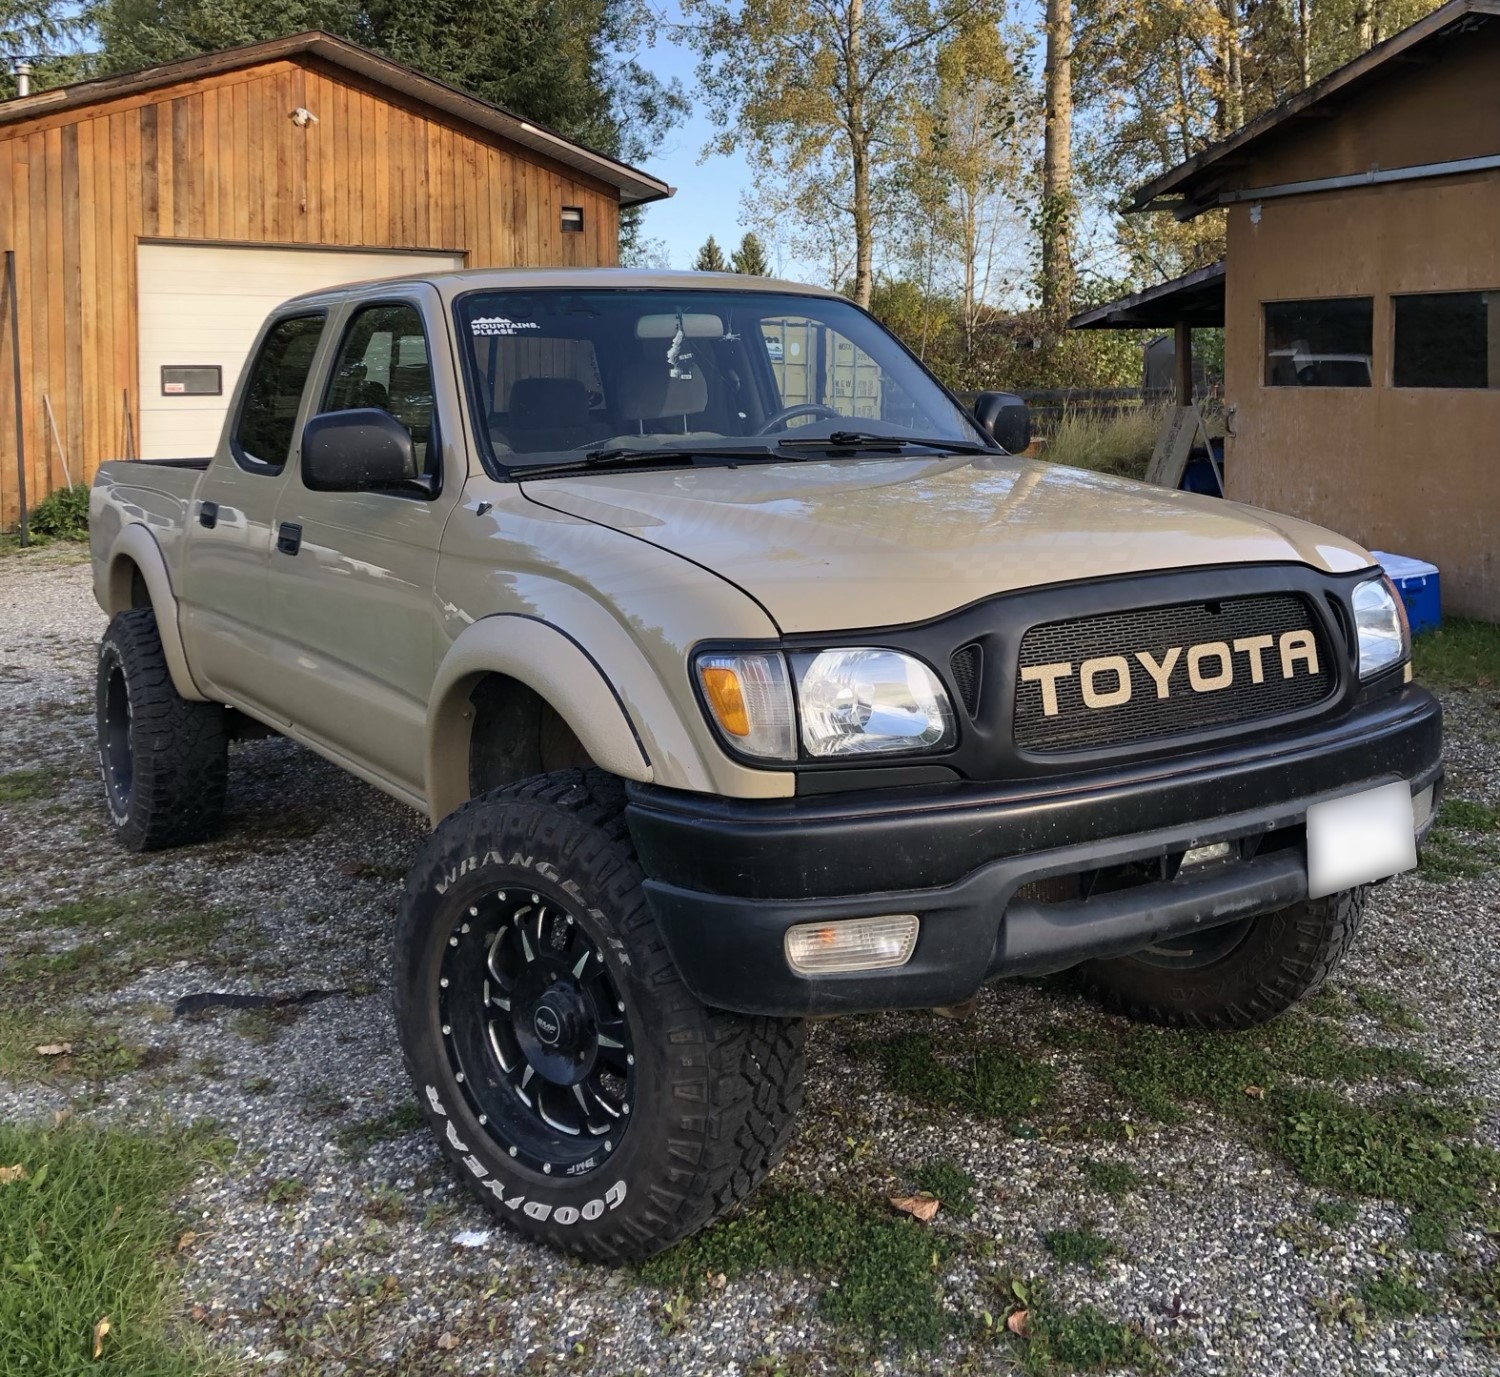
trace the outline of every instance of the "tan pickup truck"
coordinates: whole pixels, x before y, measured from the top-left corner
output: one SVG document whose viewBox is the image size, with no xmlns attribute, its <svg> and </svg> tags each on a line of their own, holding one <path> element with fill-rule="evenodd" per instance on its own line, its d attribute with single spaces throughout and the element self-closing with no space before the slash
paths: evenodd
<svg viewBox="0 0 1500 1377">
<path fill-rule="evenodd" d="M 502 1219 L 589 1258 L 624 1259 L 660 1249 L 748 1195 L 789 1141 L 802 1090 L 805 1016 L 959 1004 L 995 977 L 1070 969 L 1110 1009 L 1162 1023 L 1231 1029 L 1272 1018 L 1322 983 L 1357 931 L 1369 885 L 1411 866 L 1440 784 L 1440 709 L 1412 680 L 1402 603 L 1364 549 L 1288 517 L 1011 457 L 1030 437 L 1025 407 L 997 393 L 967 411 L 875 320 L 832 293 L 742 276 L 493 270 L 355 285 L 288 301 L 266 322 L 243 373 L 213 459 L 104 464 L 92 495 L 91 530 L 97 597 L 110 616 L 98 668 L 98 741 L 105 792 L 121 843 L 136 850 L 204 841 L 221 825 L 229 738 L 247 731 L 284 733 L 428 815 L 434 828 L 406 883 L 392 977 L 403 1049 L 421 1104 L 455 1169 Z"/>
</svg>

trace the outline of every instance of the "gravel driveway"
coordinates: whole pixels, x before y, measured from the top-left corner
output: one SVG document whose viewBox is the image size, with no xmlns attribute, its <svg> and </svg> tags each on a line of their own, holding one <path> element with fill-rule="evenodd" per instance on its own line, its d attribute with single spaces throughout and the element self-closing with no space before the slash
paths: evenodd
<svg viewBox="0 0 1500 1377">
<path fill-rule="evenodd" d="M 70 1043 L 72 1055 L 45 1059 L 23 1045 L 0 1080 L 0 1119 L 73 1116 L 133 1126 L 210 1120 L 223 1145 L 183 1203 L 196 1237 L 180 1254 L 183 1313 L 238 1370 L 295 1372 L 827 1373 L 1061 1372 L 1109 1363 L 1190 1374 L 1497 1372 L 1495 1149 L 1500 1149 L 1500 886 L 1489 828 L 1500 800 L 1500 688 L 1448 692 L 1450 794 L 1474 805 L 1449 835 L 1446 864 L 1381 887 L 1352 958 L 1313 1009 L 1241 1040 L 1159 1035 L 1098 1014 L 1059 980 L 987 989 L 969 1020 L 920 1013 L 814 1024 L 802 1135 L 746 1219 L 639 1273 L 576 1265 L 507 1234 L 461 1192 L 412 1114 L 388 1005 L 387 943 L 404 870 L 423 836 L 422 819 L 299 747 L 273 738 L 234 747 L 226 830 L 217 842 L 139 859 L 113 849 L 92 768 L 93 648 L 103 626 L 82 561 L 50 552 L 0 560 L 0 969 L 15 951 L 98 949 L 31 995 L 25 1041 Z M 915 1253 L 937 1307 L 906 1328 L 860 1299 L 880 1290 L 860 1239 L 909 1261 Z M 819 1220 L 831 1200 L 856 1241 L 839 1257 L 800 1237 L 789 1216 Z M 899 1219 L 886 1202 L 925 1184 L 944 1202 L 930 1225 Z M 217 993 L 285 997 L 256 1007 L 179 999 Z"/>
</svg>

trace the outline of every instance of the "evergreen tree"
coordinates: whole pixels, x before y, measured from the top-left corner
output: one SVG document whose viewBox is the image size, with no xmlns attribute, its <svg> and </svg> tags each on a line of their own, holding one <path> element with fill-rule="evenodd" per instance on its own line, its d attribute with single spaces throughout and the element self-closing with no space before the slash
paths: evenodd
<svg viewBox="0 0 1500 1377">
<path fill-rule="evenodd" d="M 694 271 L 707 272 L 725 272 L 729 270 L 729 266 L 721 249 L 711 234 L 699 251 L 693 264 Z"/>
<path fill-rule="evenodd" d="M 742 238 L 739 248 L 735 250 L 732 256 L 732 270 L 739 274 L 765 277 L 771 275 L 771 270 L 763 244 L 755 232 L 747 232 Z"/>
</svg>

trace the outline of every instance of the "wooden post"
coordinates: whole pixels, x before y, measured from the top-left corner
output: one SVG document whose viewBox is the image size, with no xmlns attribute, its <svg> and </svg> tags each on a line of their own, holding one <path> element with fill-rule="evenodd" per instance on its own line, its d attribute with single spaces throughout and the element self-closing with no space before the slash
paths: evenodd
<svg viewBox="0 0 1500 1377">
<path fill-rule="evenodd" d="M 16 441 L 18 470 L 19 521 L 20 543 L 23 547 L 29 545 L 28 511 L 27 506 L 21 366 L 19 354 L 19 338 L 16 269 L 14 250 L 5 250 L 5 277 L 6 291 L 9 301 L 9 316 L 13 370 Z"/>
<path fill-rule="evenodd" d="M 1179 319 L 1174 326 L 1174 352 L 1175 406 L 1186 407 L 1192 405 L 1194 389 L 1193 378 L 1191 325 Z"/>
</svg>

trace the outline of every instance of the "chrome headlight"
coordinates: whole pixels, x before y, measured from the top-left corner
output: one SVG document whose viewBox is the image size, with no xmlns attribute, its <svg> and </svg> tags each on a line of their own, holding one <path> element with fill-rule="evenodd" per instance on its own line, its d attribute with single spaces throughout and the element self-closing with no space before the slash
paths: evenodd
<svg viewBox="0 0 1500 1377">
<path fill-rule="evenodd" d="M 923 662 L 894 650 L 862 647 L 793 654 L 790 658 L 797 688 L 803 746 L 813 757 L 939 750 L 952 743 L 955 720 L 946 691 L 936 676 Z"/>
<path fill-rule="evenodd" d="M 947 692 L 933 671 L 922 660 L 884 648 L 854 647 L 783 655 L 775 651 L 705 652 L 695 659 L 695 671 L 710 717 L 727 744 L 737 751 L 769 760 L 792 761 L 798 757 L 797 721 L 800 715 L 802 749 L 813 758 L 939 751 L 952 745 L 956 735 L 955 718 Z"/>
<path fill-rule="evenodd" d="M 1358 671 L 1360 679 L 1368 679 L 1402 664 L 1410 654 L 1410 632 L 1404 604 L 1388 578 L 1383 576 L 1362 582 L 1354 590 L 1352 601 L 1358 645 Z"/>
</svg>

